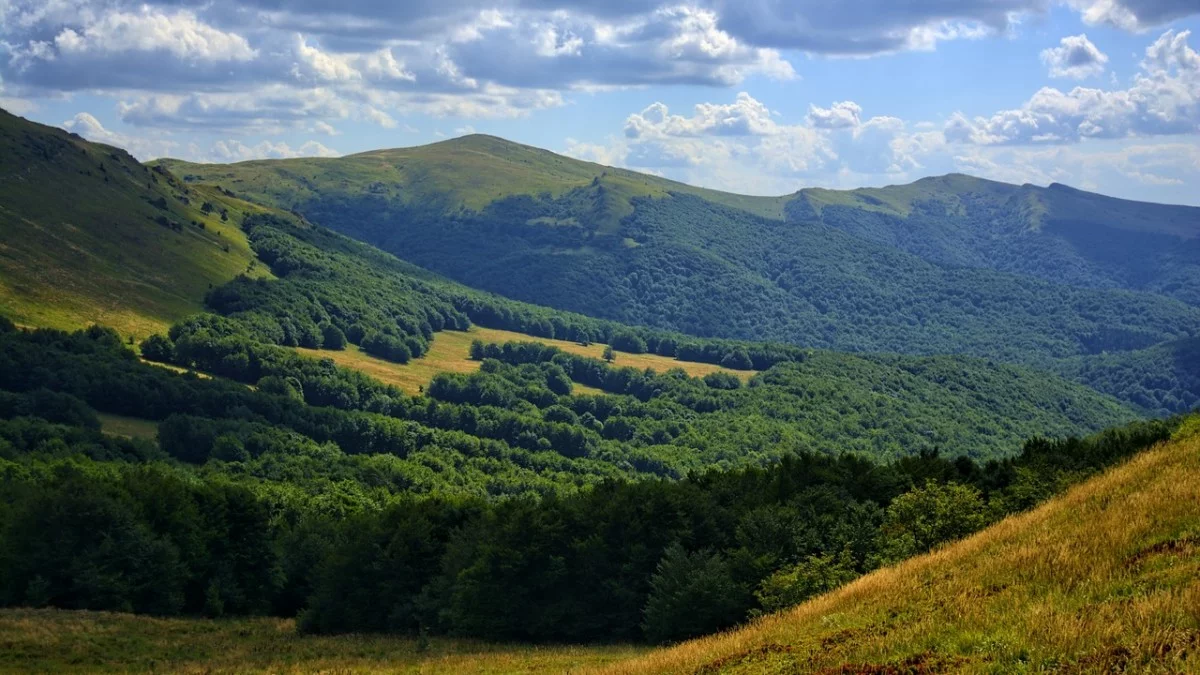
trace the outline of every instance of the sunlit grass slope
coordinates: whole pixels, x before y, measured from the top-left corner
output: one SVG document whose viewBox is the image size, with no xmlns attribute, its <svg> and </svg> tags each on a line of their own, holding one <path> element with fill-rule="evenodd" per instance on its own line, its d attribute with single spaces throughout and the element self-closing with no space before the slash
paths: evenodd
<svg viewBox="0 0 1200 675">
<path fill-rule="evenodd" d="M 1032 512 L 1012 517 L 966 540 L 892 568 L 883 569 L 841 589 L 737 631 L 681 644 L 609 667 L 607 673 L 721 673 L 1112 672 L 1200 672 L 1200 437 L 1195 419 L 1180 432 L 1191 435 L 1142 454 L 1125 465 L 1086 482 Z"/>
<path fill-rule="evenodd" d="M 478 370 L 480 363 L 469 358 L 470 345 L 475 339 L 485 343 L 537 342 L 553 346 L 570 353 L 601 359 L 604 351 L 604 345 L 596 343 L 585 346 L 575 342 L 542 338 L 515 332 L 474 326 L 468 331 L 443 331 L 436 334 L 428 353 L 403 365 L 371 356 L 351 344 L 345 351 L 336 351 L 296 348 L 299 353 L 315 358 L 329 358 L 339 365 L 361 371 L 385 383 L 397 386 L 414 395 L 440 372 L 467 373 Z M 632 354 L 617 352 L 613 365 L 619 367 L 632 367 L 642 370 L 649 368 L 657 372 L 664 372 L 673 368 L 681 368 L 692 377 L 701 377 L 713 372 L 729 372 L 746 381 L 757 372 L 731 370 L 712 364 L 683 361 L 654 354 Z M 577 394 L 590 394 L 601 393 L 597 389 L 576 383 L 573 390 Z"/>
<path fill-rule="evenodd" d="M 143 337 L 200 308 L 205 291 L 242 273 L 266 274 L 265 266 L 250 268 L 255 258 L 236 223 L 242 210 L 256 208 L 207 188 L 190 188 L 169 174 L 145 167 L 121 149 L 87 142 L 62 130 L 33 123 L 0 110 L 0 312 L 25 325 L 72 329 L 95 323 L 108 324 L 124 334 Z M 207 214 L 200 209 L 206 201 L 217 207 Z M 229 221 L 221 221 L 221 210 L 229 211 Z"/>
<path fill-rule="evenodd" d="M 371 194 L 385 200 L 438 205 L 447 212 L 461 208 L 479 210 L 495 200 L 515 195 L 559 195 L 597 180 L 609 191 L 600 231 L 614 231 L 621 219 L 632 211 L 631 198 L 642 196 L 664 196 L 670 192 L 694 194 L 710 201 L 779 219 L 789 197 L 754 197 L 699 188 L 654 176 L 583 161 L 487 135 L 472 135 L 423 146 L 372 151 L 341 158 L 310 158 L 245 162 L 228 165 L 195 164 L 169 159 L 158 162 L 190 181 L 216 184 L 261 203 L 290 208 L 318 196 Z"/>
<path fill-rule="evenodd" d="M 621 646 L 580 648 L 490 644 L 434 638 L 424 646 L 414 638 L 354 635 L 331 637 L 298 636 L 293 621 L 267 618 L 234 620 L 160 619 L 122 614 L 52 610 L 0 610 L 0 673 L 115 673 L 142 672 L 214 674 L 223 673 L 418 673 L 425 675 L 468 673 L 491 674 L 514 673 L 565 673 L 634 656 L 645 649 Z"/>
</svg>

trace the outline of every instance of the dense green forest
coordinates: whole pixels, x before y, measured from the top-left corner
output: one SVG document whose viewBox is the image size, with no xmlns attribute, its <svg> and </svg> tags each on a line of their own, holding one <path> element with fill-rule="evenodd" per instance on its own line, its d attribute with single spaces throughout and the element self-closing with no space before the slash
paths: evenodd
<svg viewBox="0 0 1200 675">
<path fill-rule="evenodd" d="M 1170 434 L 1177 422 L 1140 423 L 1083 440 L 1027 442 L 1016 457 L 983 463 L 926 452 L 881 464 L 855 456 L 792 451 L 764 468 L 699 472 L 679 480 L 627 480 L 635 471 L 614 469 L 598 459 L 516 450 L 498 452 L 504 442 L 469 441 L 480 455 L 452 457 L 455 441 L 467 446 L 469 437 L 378 414 L 303 405 L 294 377 L 270 375 L 257 388 L 175 374 L 138 363 L 111 332 L 95 329 L 79 333 L 7 331 L 0 339 L 0 419 L 0 603 L 176 614 L 298 614 L 303 631 L 432 631 L 495 639 L 550 640 L 675 640 L 732 625 L 755 613 L 788 606 L 873 568 L 968 534 Z M 582 362 L 543 368 L 533 346 L 483 347 L 525 365 L 494 364 L 478 376 L 436 383 L 442 395 L 466 402 L 477 395 L 544 396 L 554 377 Z M 475 459 L 504 464 L 510 479 L 552 476 L 556 485 L 601 481 L 571 493 L 472 492 L 452 483 L 469 478 Z M 93 406 L 126 414 L 165 415 L 157 442 L 116 439 L 99 432 Z M 429 400 L 422 403 L 429 418 L 455 419 L 454 405 Z M 588 407 L 633 406 L 637 397 L 594 397 Z M 545 412 L 565 425 L 577 414 L 560 399 Z M 438 475 L 421 497 L 421 471 Z"/>
<path fill-rule="evenodd" d="M 824 452 L 861 451 L 877 457 L 906 455 L 931 447 L 965 447 L 980 458 L 1003 453 L 1021 439 L 1037 433 L 1060 435 L 1094 430 L 1131 419 L 1131 410 L 1053 376 L 962 357 L 891 357 L 837 354 L 778 345 L 692 338 L 567 315 L 464 290 L 459 286 L 394 273 L 409 266 L 379 252 L 350 255 L 337 247 L 369 248 L 328 232 L 272 217 L 250 217 L 244 225 L 253 244 L 279 281 L 236 280 L 209 293 L 208 305 L 223 315 L 198 316 L 175 325 L 168 336 L 152 338 L 142 349 L 146 356 L 253 384 L 267 376 L 299 378 L 303 395 L 311 404 L 386 411 L 419 421 L 421 405 L 405 407 L 395 391 L 379 394 L 376 385 L 331 383 L 308 374 L 316 364 L 273 345 L 325 346 L 325 334 L 358 343 L 386 358 L 401 360 L 420 355 L 438 330 L 463 329 L 468 320 L 548 337 L 604 340 L 625 351 L 649 351 L 740 368 L 771 369 L 742 389 L 729 382 L 693 380 L 678 373 L 654 375 L 592 362 L 574 372 L 572 380 L 635 399 L 646 411 L 603 412 L 597 420 L 603 426 L 609 416 L 621 418 L 599 434 L 602 440 L 639 446 L 637 461 L 669 466 L 672 471 L 771 459 L 793 444 Z M 562 385 L 537 395 L 515 396 L 543 410 L 569 391 Z M 536 360 L 547 370 L 582 360 L 543 350 Z M 514 396 L 494 396 L 486 400 L 491 408 L 511 408 Z M 537 410 L 496 410 L 496 415 L 543 417 Z M 512 427 L 502 436 L 488 433 L 513 444 L 524 430 Z M 542 433 L 518 444 L 537 450 Z M 586 411 L 574 396 L 566 401 L 581 416 Z M 525 365 L 500 355 L 511 366 Z"/>
<path fill-rule="evenodd" d="M 1200 216 L 1195 208 L 1121 200 L 1053 184 L 1046 188 L 1026 184 L 1018 186 L 954 174 L 921 179 L 912 184 L 842 192 L 826 190 L 802 190 L 784 207 L 788 218 L 797 221 L 817 220 L 852 235 L 909 252 L 931 262 L 957 267 L 984 268 L 1034 277 L 1047 281 L 1091 288 L 1119 288 L 1148 291 L 1200 306 Z"/>
</svg>

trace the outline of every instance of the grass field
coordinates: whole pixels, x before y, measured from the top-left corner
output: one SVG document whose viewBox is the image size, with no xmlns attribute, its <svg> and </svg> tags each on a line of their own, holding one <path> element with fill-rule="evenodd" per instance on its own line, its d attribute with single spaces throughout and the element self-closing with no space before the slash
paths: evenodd
<svg viewBox="0 0 1200 675">
<path fill-rule="evenodd" d="M 153 441 L 157 441 L 158 423 L 148 420 L 104 413 L 97 413 L 101 426 L 102 431 L 107 434 L 129 438 L 139 438 Z"/>
<path fill-rule="evenodd" d="M 923 673 L 927 672 L 1026 673 L 1200 672 L 1200 434 L 1141 454 L 1126 465 L 1087 482 L 1030 513 L 1012 517 L 964 541 L 900 565 L 873 573 L 835 592 L 737 630 L 658 651 L 602 669 L 606 673 Z"/>
<path fill-rule="evenodd" d="M 98 322 L 140 339 L 189 314 L 200 310 L 206 290 L 244 272 L 254 276 L 269 275 L 264 265 L 258 265 L 238 225 L 241 213 L 259 208 L 225 197 L 211 188 L 190 188 L 169 175 L 148 170 L 125 152 L 85 141 L 62 130 L 34 124 L 0 111 L 0 312 L 22 324 L 74 330 Z M 205 214 L 200 207 L 209 201 L 218 207 Z M 220 218 L 221 209 L 230 212 L 227 222 Z"/>
<path fill-rule="evenodd" d="M 160 619 L 113 613 L 15 609 L 0 611 L 0 673 L 112 673 L 145 672 L 215 674 L 222 673 L 409 673 L 427 675 L 467 673 L 570 673 L 638 655 L 644 649 L 633 647 L 541 647 L 491 644 L 433 638 L 423 650 L 415 638 L 352 635 L 332 637 L 298 636 L 293 621 L 269 618 L 232 620 Z"/>
<path fill-rule="evenodd" d="M 320 350 L 297 348 L 299 353 L 315 358 L 329 358 L 341 366 L 358 370 L 384 382 L 398 387 L 414 395 L 440 372 L 467 373 L 478 370 L 480 363 L 469 359 L 470 344 L 476 339 L 488 343 L 503 343 L 513 341 L 534 341 L 554 346 L 566 352 L 601 359 L 605 345 L 599 344 L 584 346 L 574 342 L 541 338 L 514 332 L 473 326 L 468 332 L 444 331 L 436 333 L 429 352 L 420 358 L 403 365 L 370 356 L 351 344 L 345 351 Z M 682 361 L 653 354 L 630 354 L 618 352 L 614 361 L 615 366 L 627 366 L 643 370 L 647 368 L 660 372 L 675 368 L 682 368 L 691 376 L 700 377 L 713 372 L 728 372 L 736 375 L 744 381 L 749 380 L 757 371 L 733 371 L 713 364 Z M 574 394 L 599 394 L 601 390 L 575 383 Z"/>
</svg>

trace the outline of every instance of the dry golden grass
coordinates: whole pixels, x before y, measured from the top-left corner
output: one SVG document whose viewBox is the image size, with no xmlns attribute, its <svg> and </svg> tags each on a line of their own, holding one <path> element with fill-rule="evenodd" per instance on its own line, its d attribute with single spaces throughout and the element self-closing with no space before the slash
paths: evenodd
<svg viewBox="0 0 1200 675">
<path fill-rule="evenodd" d="M 214 674 L 221 673 L 417 673 L 435 675 L 442 673 L 562 673 L 637 655 L 639 647 L 544 647 L 504 645 L 433 638 L 423 650 L 415 638 L 361 635 L 322 637 L 297 635 L 292 621 L 266 618 L 230 620 L 164 619 L 100 612 L 13 609 L 0 611 L 0 673 L 112 673 L 141 672 Z"/>
<path fill-rule="evenodd" d="M 1191 436 L 1139 455 L 1127 464 L 1083 484 L 1030 513 L 1012 517 L 968 539 L 900 565 L 875 572 L 839 590 L 731 632 L 689 642 L 601 669 L 603 673 L 950 672 L 1200 672 L 1200 436 Z"/>
<path fill-rule="evenodd" d="M 480 363 L 469 359 L 470 344 L 476 339 L 486 343 L 527 342 L 534 341 L 554 346 L 566 352 L 601 359 L 605 345 L 599 344 L 584 346 L 574 342 L 534 337 L 520 333 L 474 326 L 468 332 L 444 331 L 436 334 L 427 354 L 404 365 L 394 363 L 368 355 L 352 344 L 344 351 L 319 350 L 296 348 L 299 353 L 315 358 L 331 358 L 337 365 L 357 370 L 412 394 L 430 383 L 435 375 L 441 372 L 468 373 L 478 370 Z M 681 361 L 668 357 L 650 354 L 629 354 L 618 352 L 613 365 L 622 367 L 647 368 L 660 372 L 679 367 L 693 377 L 700 377 L 717 371 L 733 373 L 744 381 L 753 376 L 756 371 L 735 371 L 711 364 Z M 577 394 L 599 394 L 600 390 L 576 383 L 573 391 Z"/>
<path fill-rule="evenodd" d="M 107 434 L 129 438 L 140 438 L 154 441 L 157 440 L 158 423 L 150 420 L 103 413 L 96 413 L 101 423 L 101 430 Z"/>
</svg>

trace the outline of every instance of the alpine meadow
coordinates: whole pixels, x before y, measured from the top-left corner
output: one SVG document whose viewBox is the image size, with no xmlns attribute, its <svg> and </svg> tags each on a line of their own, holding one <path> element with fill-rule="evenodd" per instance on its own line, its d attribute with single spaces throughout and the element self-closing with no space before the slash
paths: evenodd
<svg viewBox="0 0 1200 675">
<path fill-rule="evenodd" d="M 1200 196 L 1200 53 L 1190 45 L 1200 12 L 1191 0 L 1029 0 L 958 4 L 782 1 L 597 3 L 584 0 L 418 3 L 0 1 L 0 673 L 1200 673 Z"/>
</svg>

